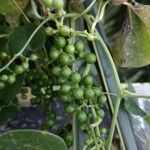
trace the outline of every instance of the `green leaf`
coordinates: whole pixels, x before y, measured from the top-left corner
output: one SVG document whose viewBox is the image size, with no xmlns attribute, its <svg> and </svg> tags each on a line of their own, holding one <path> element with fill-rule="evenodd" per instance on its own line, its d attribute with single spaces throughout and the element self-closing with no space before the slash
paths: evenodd
<svg viewBox="0 0 150 150">
<path fill-rule="evenodd" d="M 16 28 L 15 29 L 11 35 L 10 34 L 9 40 L 9 44 L 8 42 L 9 46 L 10 52 L 14 54 L 15 53 L 16 53 L 22 49 L 22 48 L 25 44 L 33 32 L 35 30 L 36 26 L 35 24 L 28 24 L 24 26 L 20 26 Z M 45 38 L 46 40 L 44 32 L 42 29 L 38 31 L 33 38 L 29 44 L 26 49 L 29 50 L 36 49 L 40 49 L 45 43 Z"/>
<path fill-rule="evenodd" d="M 0 91 L 0 105 L 4 104 L 8 104 L 11 100 L 13 100 L 16 95 L 17 95 L 23 84 L 24 78 L 24 77 L 22 74 L 21 76 L 17 76 L 16 82 L 13 84 L 9 84 L 7 83 L 5 88 L 1 90 Z"/>
<path fill-rule="evenodd" d="M 138 6 L 133 6 L 130 8 L 128 10 L 129 15 L 123 25 L 118 35 L 117 35 L 115 43 L 113 49 L 113 56 L 117 64 L 122 67 L 141 67 L 149 64 L 150 62 L 150 12 L 150 6 L 146 5 L 136 5 Z"/>
<path fill-rule="evenodd" d="M 125 108 L 128 113 L 139 116 L 144 117 L 146 114 L 136 103 L 134 100 L 135 99 L 130 98 L 130 99 L 125 100 L 124 105 Z"/>
<path fill-rule="evenodd" d="M 17 24 L 22 13 L 20 10 L 20 9 L 24 10 L 26 7 L 29 1 L 30 0 L 0 0 L 0 14 L 2 14 L 6 16 L 7 17 L 7 21 L 10 23 L 15 25 L 16 24 Z M 18 4 L 19 8 L 17 6 Z"/>
<path fill-rule="evenodd" d="M 55 135 L 45 131 L 31 130 L 13 130 L 15 131 L 10 131 L 0 135 L 0 149 L 7 150 L 5 149 L 18 150 L 16 149 L 21 150 L 67 150 L 67 147 L 64 141 L 59 137 Z"/>
<path fill-rule="evenodd" d="M 12 104 L 10 104 L 10 105 L 2 107 L 1 109 L 0 107 L 0 125 L 5 124 L 9 122 L 11 120 L 17 115 L 20 110 L 16 105 Z"/>
</svg>

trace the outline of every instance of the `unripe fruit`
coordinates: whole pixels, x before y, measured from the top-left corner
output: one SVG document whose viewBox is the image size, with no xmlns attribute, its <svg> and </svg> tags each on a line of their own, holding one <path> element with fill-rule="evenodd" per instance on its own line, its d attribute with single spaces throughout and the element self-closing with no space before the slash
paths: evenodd
<svg viewBox="0 0 150 150">
<path fill-rule="evenodd" d="M 94 97 L 94 92 L 92 88 L 86 88 L 84 91 L 84 95 L 86 99 L 93 99 Z"/>
<path fill-rule="evenodd" d="M 68 78 L 70 77 L 71 73 L 71 69 L 68 67 L 66 66 L 62 68 L 61 73 L 63 77 Z"/>
<path fill-rule="evenodd" d="M 71 90 L 71 86 L 68 84 L 63 84 L 61 87 L 61 92 L 64 94 L 68 94 Z"/>
<path fill-rule="evenodd" d="M 83 77 L 82 80 L 82 81 L 85 86 L 90 86 L 94 83 L 93 82 L 92 76 L 88 75 L 87 75 Z"/>
<path fill-rule="evenodd" d="M 63 9 L 64 5 L 64 0 L 53 0 L 53 7 L 58 10 Z"/>
<path fill-rule="evenodd" d="M 43 0 L 44 5 L 47 7 L 51 7 L 52 5 L 53 0 Z"/>
<path fill-rule="evenodd" d="M 3 59 L 7 58 L 7 53 L 5 52 L 0 52 L 0 58 Z"/>
<path fill-rule="evenodd" d="M 68 105 L 65 110 L 68 114 L 73 114 L 75 110 L 75 107 L 71 105 Z"/>
<path fill-rule="evenodd" d="M 17 67 L 16 65 L 15 72 L 17 74 L 22 74 L 24 72 L 24 68 L 20 65 L 18 65 Z"/>
<path fill-rule="evenodd" d="M 66 54 L 65 53 L 61 53 L 59 56 L 59 60 L 61 64 L 65 66 L 66 65 L 70 65 L 71 61 L 70 57 Z"/>
<path fill-rule="evenodd" d="M 22 63 L 22 66 L 26 71 L 29 67 L 29 63 L 27 61 Z"/>
<path fill-rule="evenodd" d="M 51 60 L 55 60 L 58 59 L 60 53 L 61 52 L 57 50 L 53 50 L 51 51 L 50 51 L 49 55 Z"/>
<path fill-rule="evenodd" d="M 71 74 L 70 79 L 73 83 L 79 83 L 81 80 L 81 75 L 77 72 L 75 72 Z"/>
<path fill-rule="evenodd" d="M 104 95 L 102 95 L 98 98 L 97 102 L 98 100 L 98 103 L 102 105 L 106 103 L 107 99 L 108 98 Z"/>
<path fill-rule="evenodd" d="M 77 119 L 80 123 L 84 123 L 87 119 L 87 115 L 84 111 L 81 111 L 77 112 Z"/>
<path fill-rule="evenodd" d="M 56 66 L 52 68 L 52 74 L 55 76 L 60 76 L 61 74 L 61 68 L 58 66 Z"/>
<path fill-rule="evenodd" d="M 82 88 L 77 88 L 73 90 L 73 94 L 75 98 L 75 99 L 80 100 L 82 100 L 84 96 L 84 93 Z"/>
<path fill-rule="evenodd" d="M 68 45 L 67 45 L 65 49 L 65 52 L 69 54 L 73 54 L 75 52 L 75 48 L 74 45 L 70 45 L 72 44 Z"/>
<path fill-rule="evenodd" d="M 15 75 L 9 75 L 8 77 L 8 81 L 11 85 L 12 84 L 16 81 L 16 79 Z"/>
<path fill-rule="evenodd" d="M 4 82 L 0 81 L 0 90 L 4 89 L 5 85 Z"/>
<path fill-rule="evenodd" d="M 83 51 L 84 49 L 84 45 L 82 41 L 79 41 L 75 42 L 75 49 L 77 53 L 78 51 L 78 53 Z"/>
<path fill-rule="evenodd" d="M 59 29 L 59 31 L 58 31 L 61 36 L 70 36 L 71 29 L 69 29 L 71 28 L 66 25 L 62 25 Z"/>
<path fill-rule="evenodd" d="M 54 29 L 50 27 L 46 27 L 48 28 L 45 28 L 45 33 L 49 36 L 53 35 L 54 31 L 53 33 Z"/>
<path fill-rule="evenodd" d="M 94 87 L 93 89 L 96 97 L 99 97 L 102 93 L 101 89 L 98 87 Z"/>
<path fill-rule="evenodd" d="M 31 62 L 32 61 L 36 61 L 38 58 L 39 57 L 35 54 L 32 54 L 30 57 Z"/>
<path fill-rule="evenodd" d="M 95 63 L 96 59 L 96 56 L 94 54 L 90 53 L 88 54 L 86 54 L 84 58 L 85 62 L 89 64 L 91 64 Z"/>
<path fill-rule="evenodd" d="M 55 45 L 59 48 L 64 48 L 66 45 L 66 39 L 63 37 L 56 37 L 54 41 Z"/>
<path fill-rule="evenodd" d="M 8 80 L 8 76 L 4 74 L 0 77 L 0 80 L 5 82 L 6 81 Z"/>
</svg>

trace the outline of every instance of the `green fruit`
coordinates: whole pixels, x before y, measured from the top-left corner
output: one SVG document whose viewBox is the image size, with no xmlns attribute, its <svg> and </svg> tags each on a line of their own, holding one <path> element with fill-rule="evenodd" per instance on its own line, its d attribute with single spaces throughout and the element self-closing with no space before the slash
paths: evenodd
<svg viewBox="0 0 150 150">
<path fill-rule="evenodd" d="M 68 78 L 70 77 L 72 71 L 71 70 L 69 67 L 66 66 L 62 68 L 61 73 L 63 77 Z"/>
<path fill-rule="evenodd" d="M 72 101 L 72 97 L 68 95 L 61 95 L 60 99 L 64 102 L 71 102 Z"/>
<path fill-rule="evenodd" d="M 63 53 L 62 52 L 59 56 L 59 60 L 61 64 L 65 66 L 66 65 L 70 65 L 71 63 L 71 59 L 67 54 Z"/>
<path fill-rule="evenodd" d="M 1 81 L 0 82 L 0 90 L 4 89 L 5 85 L 5 83 Z"/>
<path fill-rule="evenodd" d="M 49 119 L 47 123 L 50 128 L 54 126 L 54 122 L 55 123 L 53 119 L 50 119 L 50 121 Z"/>
<path fill-rule="evenodd" d="M 45 31 L 46 35 L 50 36 L 54 34 L 54 29 L 50 27 L 47 27 L 46 29 L 45 27 Z"/>
<path fill-rule="evenodd" d="M 74 45 L 69 44 L 69 45 L 66 46 L 65 51 L 65 52 L 69 54 L 73 54 L 75 52 L 75 48 Z"/>
<path fill-rule="evenodd" d="M 57 116 L 53 113 L 51 113 L 47 116 L 51 119 L 55 119 L 56 117 Z"/>
<path fill-rule="evenodd" d="M 16 66 L 15 71 L 16 74 L 21 74 L 25 71 L 23 67 L 21 65 L 17 65 L 19 66 Z"/>
<path fill-rule="evenodd" d="M 84 95 L 86 99 L 93 99 L 95 95 L 94 96 L 94 92 L 92 88 L 86 88 L 84 91 Z"/>
<path fill-rule="evenodd" d="M 84 111 L 81 111 L 77 112 L 77 119 L 80 123 L 84 123 L 87 119 L 87 115 Z"/>
<path fill-rule="evenodd" d="M 1 81 L 5 81 L 4 82 L 8 80 L 8 75 L 3 74 L 0 78 Z"/>
<path fill-rule="evenodd" d="M 84 45 L 82 41 L 79 41 L 75 42 L 75 49 L 77 53 L 78 51 L 78 53 L 83 51 L 84 49 Z"/>
<path fill-rule="evenodd" d="M 51 7 L 52 6 L 53 0 L 43 0 L 43 4 L 47 7 Z"/>
<path fill-rule="evenodd" d="M 95 96 L 97 97 L 101 96 L 102 92 L 100 88 L 99 87 L 95 87 L 93 88 Z"/>
<path fill-rule="evenodd" d="M 62 36 L 70 36 L 71 29 L 69 29 L 71 28 L 66 25 L 62 25 L 59 29 L 59 34 Z"/>
<path fill-rule="evenodd" d="M 8 83 L 13 84 L 16 80 L 16 79 L 15 75 L 9 75 L 8 78 Z"/>
<path fill-rule="evenodd" d="M 49 55 L 51 60 L 55 60 L 58 59 L 60 53 L 61 52 L 57 50 L 53 50 L 51 51 L 50 51 Z"/>
<path fill-rule="evenodd" d="M 73 90 L 73 94 L 75 98 L 75 99 L 80 100 L 82 100 L 84 97 L 84 93 L 82 88 L 77 88 Z"/>
<path fill-rule="evenodd" d="M 63 84 L 61 87 L 61 92 L 64 94 L 68 94 L 71 90 L 71 86 L 68 84 Z"/>
<path fill-rule="evenodd" d="M 102 134 L 106 134 L 107 131 L 106 128 L 102 128 L 101 131 Z"/>
<path fill-rule="evenodd" d="M 85 62 L 89 64 L 91 64 L 95 63 L 96 59 L 96 56 L 94 54 L 90 53 L 88 55 L 87 53 L 84 57 Z"/>
<path fill-rule="evenodd" d="M 94 83 L 93 82 L 92 76 L 88 75 L 87 75 L 83 77 L 82 80 L 82 81 L 85 86 L 90 86 Z"/>
<path fill-rule="evenodd" d="M 63 48 L 66 46 L 66 39 L 63 37 L 56 37 L 54 41 L 54 42 L 57 47 L 62 49 Z"/>
<path fill-rule="evenodd" d="M 66 135 L 65 133 L 64 139 L 66 142 L 68 146 L 72 146 L 71 145 L 73 141 L 73 135 L 71 133 L 67 133 Z"/>
<path fill-rule="evenodd" d="M 53 0 L 53 7 L 58 10 L 60 10 L 64 8 L 64 0 Z"/>
<path fill-rule="evenodd" d="M 67 112 L 65 113 L 72 114 L 73 114 L 75 110 L 75 107 L 71 105 L 68 105 L 65 110 Z"/>
<path fill-rule="evenodd" d="M 73 83 L 79 83 L 81 80 L 81 75 L 77 72 L 75 72 L 71 74 L 70 79 Z"/>
<path fill-rule="evenodd" d="M 61 68 L 58 66 L 56 66 L 52 68 L 52 74 L 55 76 L 60 76 L 61 74 Z"/>
<path fill-rule="evenodd" d="M 103 110 L 102 109 L 98 109 L 97 111 L 96 109 L 96 113 L 99 117 L 103 118 L 105 114 Z"/>
<path fill-rule="evenodd" d="M 3 59 L 7 58 L 7 56 L 8 56 L 6 52 L 0 52 L 0 58 Z"/>
<path fill-rule="evenodd" d="M 32 61 L 36 61 L 38 58 L 39 57 L 35 54 L 32 54 L 30 57 L 31 62 Z"/>
<path fill-rule="evenodd" d="M 104 95 L 100 95 L 102 96 L 98 97 L 98 100 L 97 98 L 98 103 L 102 105 L 106 103 L 107 101 L 107 97 Z"/>
<path fill-rule="evenodd" d="M 29 68 L 29 64 L 28 61 L 26 61 L 22 63 L 22 67 L 26 70 Z"/>
</svg>

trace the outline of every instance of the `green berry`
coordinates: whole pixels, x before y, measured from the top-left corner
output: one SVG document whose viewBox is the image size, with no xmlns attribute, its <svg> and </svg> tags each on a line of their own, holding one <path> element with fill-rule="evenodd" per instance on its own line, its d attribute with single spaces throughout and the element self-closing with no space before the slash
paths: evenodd
<svg viewBox="0 0 150 150">
<path fill-rule="evenodd" d="M 54 122 L 55 123 L 53 119 L 50 119 L 50 121 L 49 119 L 47 123 L 50 128 L 54 126 Z"/>
<path fill-rule="evenodd" d="M 82 81 L 85 86 L 90 86 L 94 83 L 93 82 L 92 76 L 88 75 L 87 75 L 83 77 L 82 80 Z"/>
<path fill-rule="evenodd" d="M 92 88 L 86 88 L 84 91 L 84 95 L 86 99 L 93 99 L 95 95 L 94 96 L 94 92 Z"/>
<path fill-rule="evenodd" d="M 102 128 L 101 131 L 102 134 L 106 134 L 107 131 L 106 128 Z"/>
<path fill-rule="evenodd" d="M 53 0 L 43 0 L 44 5 L 47 7 L 51 7 L 53 2 Z"/>
<path fill-rule="evenodd" d="M 66 66 L 62 68 L 61 73 L 63 77 L 68 78 L 70 77 L 71 73 L 71 69 L 68 67 Z"/>
<path fill-rule="evenodd" d="M 73 137 L 72 133 L 67 133 L 64 135 L 64 139 L 69 147 L 70 146 L 71 146 L 73 141 Z"/>
<path fill-rule="evenodd" d="M 78 53 L 83 51 L 84 49 L 84 45 L 82 41 L 77 41 L 75 44 L 75 49 L 77 53 L 78 51 Z"/>
<path fill-rule="evenodd" d="M 75 52 L 75 48 L 74 45 L 70 44 L 66 46 L 65 51 L 65 52 L 69 54 L 73 54 Z"/>
<path fill-rule="evenodd" d="M 60 99 L 64 102 L 71 102 L 72 101 L 72 97 L 68 95 L 61 95 Z"/>
<path fill-rule="evenodd" d="M 61 92 L 64 94 L 68 94 L 71 90 L 71 86 L 68 84 L 63 84 L 61 87 Z"/>
<path fill-rule="evenodd" d="M 1 81 L 5 81 L 4 82 L 8 80 L 8 75 L 3 74 L 0 78 Z"/>
<path fill-rule="evenodd" d="M 54 41 L 55 45 L 59 48 L 64 48 L 66 45 L 66 39 L 63 37 L 56 37 Z"/>
<path fill-rule="evenodd" d="M 107 97 L 105 95 L 101 95 L 97 100 L 99 104 L 104 105 L 107 101 Z"/>
<path fill-rule="evenodd" d="M 29 68 L 29 64 L 28 61 L 26 61 L 22 63 L 22 67 L 26 70 Z"/>
<path fill-rule="evenodd" d="M 50 27 L 46 27 L 48 28 L 45 28 L 45 31 L 46 35 L 51 36 L 54 34 L 54 29 Z"/>
<path fill-rule="evenodd" d="M 0 52 L 0 58 L 3 59 L 7 58 L 7 56 L 8 56 L 6 52 Z"/>
<path fill-rule="evenodd" d="M 53 0 L 53 7 L 58 10 L 60 10 L 64 8 L 64 0 Z"/>
<path fill-rule="evenodd" d="M 75 72 L 71 74 L 70 79 L 73 83 L 79 83 L 81 80 L 81 75 L 77 72 Z"/>
<path fill-rule="evenodd" d="M 75 107 L 71 105 L 68 105 L 65 110 L 67 112 L 65 113 L 72 114 L 73 114 L 75 110 Z"/>
<path fill-rule="evenodd" d="M 87 115 L 84 111 L 81 111 L 77 112 L 77 119 L 80 123 L 84 123 L 87 119 Z"/>
<path fill-rule="evenodd" d="M 52 68 L 52 74 L 55 76 L 60 76 L 61 74 L 61 68 L 58 66 L 56 66 Z"/>
<path fill-rule="evenodd" d="M 82 88 L 77 88 L 73 90 L 73 94 L 75 98 L 75 99 L 80 100 L 82 100 L 84 96 L 84 92 Z"/>
<path fill-rule="evenodd" d="M 1 81 L 0 82 L 0 90 L 4 89 L 5 85 L 5 83 Z"/>
<path fill-rule="evenodd" d="M 100 88 L 98 87 L 94 87 L 93 89 L 96 97 L 97 97 L 101 96 L 102 92 Z"/>
<path fill-rule="evenodd" d="M 66 65 L 70 65 L 71 63 L 71 59 L 67 54 L 63 53 L 62 52 L 59 56 L 59 60 L 61 64 L 65 66 Z"/>
<path fill-rule="evenodd" d="M 15 75 L 9 75 L 8 77 L 8 81 L 11 85 L 12 84 L 16 81 L 16 79 Z"/>
<path fill-rule="evenodd" d="M 102 109 L 98 109 L 97 111 L 96 109 L 96 113 L 99 117 L 103 118 L 105 114 L 103 110 Z"/>
<path fill-rule="evenodd" d="M 16 74 L 21 74 L 25 71 L 23 67 L 21 65 L 17 65 L 19 66 L 16 66 L 15 71 Z"/>
<path fill-rule="evenodd" d="M 53 113 L 51 113 L 47 116 L 51 119 L 55 119 L 56 115 Z"/>
<path fill-rule="evenodd" d="M 84 57 L 85 62 L 89 64 L 91 64 L 95 63 L 96 59 L 96 56 L 94 54 L 90 53 L 88 55 L 87 53 Z"/>
<path fill-rule="evenodd" d="M 62 36 L 70 36 L 71 29 L 69 29 L 71 28 L 66 25 L 62 25 L 59 29 L 59 34 Z"/>
<path fill-rule="evenodd" d="M 57 50 L 53 50 L 51 51 L 50 51 L 49 55 L 51 60 L 55 60 L 58 59 L 60 53 L 61 52 Z"/>
<path fill-rule="evenodd" d="M 32 61 L 36 61 L 38 58 L 39 57 L 35 54 L 32 54 L 30 57 L 31 62 Z"/>
</svg>

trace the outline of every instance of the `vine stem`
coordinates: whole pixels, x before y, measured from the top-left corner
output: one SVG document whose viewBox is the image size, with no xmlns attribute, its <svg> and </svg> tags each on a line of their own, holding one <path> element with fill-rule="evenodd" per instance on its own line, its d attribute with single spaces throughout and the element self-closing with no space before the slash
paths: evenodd
<svg viewBox="0 0 150 150">
<path fill-rule="evenodd" d="M 14 56 L 6 65 L 1 68 L 0 67 L 0 72 L 1 72 L 10 66 L 16 58 L 17 58 L 24 52 L 26 48 L 33 38 L 40 28 L 47 22 L 52 18 L 50 17 L 47 18 L 42 22 L 41 23 L 34 31 L 29 38 L 26 43 L 18 53 L 14 55 Z"/>
</svg>

